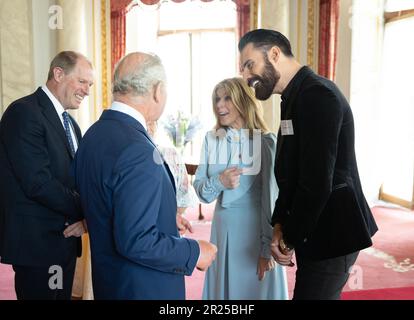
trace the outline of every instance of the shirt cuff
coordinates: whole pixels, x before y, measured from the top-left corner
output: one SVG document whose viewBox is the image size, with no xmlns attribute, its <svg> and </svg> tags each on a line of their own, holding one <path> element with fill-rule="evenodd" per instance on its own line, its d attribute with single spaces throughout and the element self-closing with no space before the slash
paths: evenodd
<svg viewBox="0 0 414 320">
<path fill-rule="evenodd" d="M 199 244 L 197 240 L 190 239 L 186 239 L 188 242 L 190 249 L 190 256 L 186 266 L 187 269 L 185 275 L 190 276 L 197 265 L 200 258 L 201 253 Z"/>
<path fill-rule="evenodd" d="M 261 257 L 263 258 L 270 259 L 271 257 L 271 251 L 270 244 L 262 244 L 261 253 Z"/>
<path fill-rule="evenodd" d="M 222 191 L 226 190 L 226 189 L 219 179 L 219 175 L 218 175 L 211 178 L 211 185 L 214 190 L 218 193 Z"/>
</svg>

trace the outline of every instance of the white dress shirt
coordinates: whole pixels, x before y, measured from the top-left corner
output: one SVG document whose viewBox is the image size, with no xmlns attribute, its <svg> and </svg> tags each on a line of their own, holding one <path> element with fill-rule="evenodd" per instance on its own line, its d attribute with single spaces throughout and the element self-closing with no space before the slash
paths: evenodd
<svg viewBox="0 0 414 320">
<path fill-rule="evenodd" d="M 116 101 L 114 101 L 111 106 L 111 110 L 120 112 L 128 115 L 132 117 L 138 121 L 144 128 L 147 132 L 147 127 L 146 122 L 144 117 L 140 112 L 126 104 Z"/>
</svg>

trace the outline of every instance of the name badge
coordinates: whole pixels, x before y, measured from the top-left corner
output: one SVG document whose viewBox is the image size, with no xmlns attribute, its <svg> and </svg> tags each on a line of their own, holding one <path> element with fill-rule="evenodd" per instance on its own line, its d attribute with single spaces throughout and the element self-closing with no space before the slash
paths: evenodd
<svg viewBox="0 0 414 320">
<path fill-rule="evenodd" d="M 294 132 L 292 120 L 282 120 L 281 123 L 281 132 L 282 136 L 294 135 Z"/>
</svg>

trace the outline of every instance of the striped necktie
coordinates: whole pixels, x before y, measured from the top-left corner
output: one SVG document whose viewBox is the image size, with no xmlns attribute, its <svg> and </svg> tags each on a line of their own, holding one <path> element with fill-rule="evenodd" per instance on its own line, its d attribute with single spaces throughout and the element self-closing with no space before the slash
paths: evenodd
<svg viewBox="0 0 414 320">
<path fill-rule="evenodd" d="M 67 137 L 71 152 L 72 157 L 76 156 L 75 155 L 75 149 L 71 133 L 70 129 L 71 121 L 69 117 L 69 115 L 66 111 L 62 113 L 64 125 L 65 132 Z"/>
</svg>

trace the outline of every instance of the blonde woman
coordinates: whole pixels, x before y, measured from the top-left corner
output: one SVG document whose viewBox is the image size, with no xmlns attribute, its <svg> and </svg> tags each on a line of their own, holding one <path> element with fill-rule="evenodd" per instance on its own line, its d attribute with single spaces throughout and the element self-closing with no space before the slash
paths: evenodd
<svg viewBox="0 0 414 320">
<path fill-rule="evenodd" d="M 204 142 L 200 162 L 194 183 L 195 190 L 201 201 L 210 203 L 217 199 L 211 233 L 211 242 L 217 245 L 218 250 L 216 259 L 207 271 L 203 291 L 203 299 L 213 300 L 232 299 L 254 300 L 259 299 L 287 299 L 288 295 L 285 269 L 281 266 L 276 264 L 271 255 L 270 245 L 272 236 L 271 218 L 278 191 L 274 175 L 274 164 L 276 148 L 276 136 L 270 133 L 263 119 L 261 106 L 250 89 L 241 78 L 232 78 L 221 81 L 214 89 L 212 96 L 214 113 L 217 121 L 215 130 L 207 133 Z"/>
</svg>

